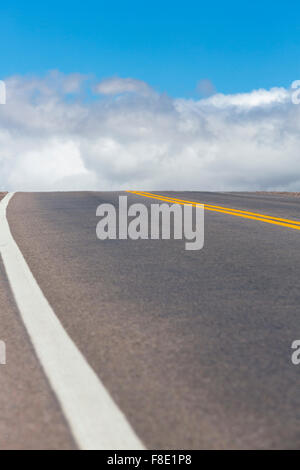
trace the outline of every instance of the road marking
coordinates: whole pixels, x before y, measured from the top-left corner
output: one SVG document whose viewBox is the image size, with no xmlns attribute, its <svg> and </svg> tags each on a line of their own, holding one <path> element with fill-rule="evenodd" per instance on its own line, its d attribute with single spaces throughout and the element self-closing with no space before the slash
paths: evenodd
<svg viewBox="0 0 300 470">
<path fill-rule="evenodd" d="M 267 223 L 282 226 L 296 230 L 300 230 L 300 221 L 298 221 L 287 219 L 270 216 L 251 212 L 228 208 L 221 206 L 208 205 L 207 203 L 172 198 L 151 193 L 139 191 L 126 191 L 126 192 L 138 195 L 144 197 L 159 200 L 170 203 L 181 204 L 181 205 L 188 204 L 195 206 L 200 205 L 204 205 L 204 209 L 210 211 L 232 215 L 248 219 L 256 220 Z"/>
<path fill-rule="evenodd" d="M 72 433 L 80 449 L 85 450 L 143 450 L 144 446 L 131 427 L 124 415 L 114 402 L 97 376 L 66 332 L 40 289 L 23 256 L 12 236 L 6 216 L 8 204 L 15 193 L 10 193 L 0 202 L 0 251 L 12 291 L 23 321 L 38 357 L 70 427 Z"/>
</svg>

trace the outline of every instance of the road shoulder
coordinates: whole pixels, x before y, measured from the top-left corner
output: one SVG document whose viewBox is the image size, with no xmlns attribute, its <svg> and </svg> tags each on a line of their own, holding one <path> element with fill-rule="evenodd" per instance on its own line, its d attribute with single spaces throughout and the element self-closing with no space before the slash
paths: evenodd
<svg viewBox="0 0 300 470">
<path fill-rule="evenodd" d="M 76 447 L 64 418 L 36 357 L 12 297 L 2 261 L 0 258 L 0 311 L 1 339 L 6 345 L 6 365 L 0 365 L 0 407 L 1 411 L 0 430 L 0 449 L 10 450 L 17 449 L 31 450 L 48 449 L 75 449 Z"/>
</svg>

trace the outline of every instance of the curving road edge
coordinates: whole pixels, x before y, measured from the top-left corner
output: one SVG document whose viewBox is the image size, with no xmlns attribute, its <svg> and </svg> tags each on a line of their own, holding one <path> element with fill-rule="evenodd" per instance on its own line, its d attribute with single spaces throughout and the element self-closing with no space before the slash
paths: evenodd
<svg viewBox="0 0 300 470">
<path fill-rule="evenodd" d="M 78 446 L 81 450 L 144 450 L 143 444 L 137 436 L 122 412 L 116 405 L 100 380 L 64 329 L 37 283 L 11 233 L 6 215 L 8 205 L 15 193 L 8 193 L 0 203 L 0 252 L 14 297 L 22 319 L 40 362 L 65 416 Z"/>
</svg>

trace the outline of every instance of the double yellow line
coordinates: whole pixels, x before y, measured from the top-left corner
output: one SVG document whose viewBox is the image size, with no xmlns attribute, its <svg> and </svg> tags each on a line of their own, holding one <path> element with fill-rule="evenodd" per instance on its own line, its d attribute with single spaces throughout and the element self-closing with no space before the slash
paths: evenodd
<svg viewBox="0 0 300 470">
<path fill-rule="evenodd" d="M 198 202 L 180 199 L 163 196 L 152 193 L 141 191 L 126 191 L 129 193 L 135 194 L 144 197 L 163 201 L 168 203 L 181 204 L 181 205 L 188 204 L 194 206 L 200 205 L 204 205 L 205 210 L 227 214 L 232 215 L 239 217 L 256 220 L 270 224 L 282 226 L 293 229 L 300 230 L 300 221 L 293 220 L 282 218 L 275 217 L 267 215 L 229 208 L 221 206 L 206 204 Z"/>
</svg>

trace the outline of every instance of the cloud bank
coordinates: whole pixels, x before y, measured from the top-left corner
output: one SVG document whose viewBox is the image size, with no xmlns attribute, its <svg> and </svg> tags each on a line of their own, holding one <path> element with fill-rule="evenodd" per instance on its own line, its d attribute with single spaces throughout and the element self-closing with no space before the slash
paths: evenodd
<svg viewBox="0 0 300 470">
<path fill-rule="evenodd" d="M 7 95 L 7 105 L 0 105 L 0 190 L 115 190 L 119 189 L 176 190 L 300 190 L 300 107 L 292 103 L 290 90 L 279 88 L 268 90 L 256 90 L 250 93 L 231 95 L 215 94 L 208 98 L 199 100 L 175 99 L 156 92 L 146 83 L 138 80 L 113 77 L 91 85 L 88 78 L 78 74 L 66 75 L 53 72 L 42 78 L 17 76 L 6 79 Z"/>
</svg>

